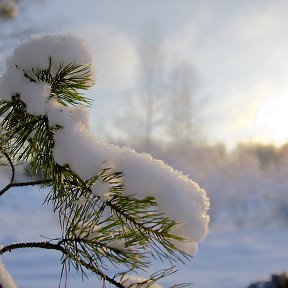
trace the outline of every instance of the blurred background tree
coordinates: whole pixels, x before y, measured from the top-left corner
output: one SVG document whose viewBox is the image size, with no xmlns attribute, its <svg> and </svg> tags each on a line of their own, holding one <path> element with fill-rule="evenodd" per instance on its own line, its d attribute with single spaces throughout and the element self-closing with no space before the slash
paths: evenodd
<svg viewBox="0 0 288 288">
<path fill-rule="evenodd" d="M 173 142 L 177 142 L 179 144 L 190 145 L 196 138 L 199 131 L 199 126 L 195 123 L 196 119 L 196 111 L 194 103 L 197 81 L 196 73 L 194 67 L 189 62 L 179 61 L 174 63 L 170 75 L 169 87 L 170 99 L 168 114 L 167 133 Z"/>
<path fill-rule="evenodd" d="M 180 61 L 173 59 L 172 63 L 166 59 L 159 30 L 154 26 L 149 26 L 146 30 L 139 42 L 138 49 L 139 63 L 138 76 L 138 80 L 135 87 L 127 93 L 123 116 L 118 117 L 115 121 L 115 125 L 124 137 L 125 144 L 128 143 L 138 150 L 147 152 L 153 154 L 164 144 L 181 145 L 181 149 L 188 147 L 193 144 L 199 139 L 201 127 L 199 119 L 199 112 L 202 108 L 199 104 L 200 95 L 197 95 L 198 79 L 196 70 L 192 64 L 186 61 Z"/>
<path fill-rule="evenodd" d="M 125 136 L 125 140 L 131 140 L 140 149 L 150 153 L 152 152 L 152 145 L 157 128 L 163 125 L 163 102 L 166 96 L 164 90 L 164 56 L 162 50 L 162 46 L 160 33 L 156 26 L 151 25 L 147 28 L 144 33 L 138 44 L 139 65 L 137 86 L 134 91 L 128 92 L 126 99 L 126 103 L 124 115 L 115 120 L 117 126 Z"/>
</svg>

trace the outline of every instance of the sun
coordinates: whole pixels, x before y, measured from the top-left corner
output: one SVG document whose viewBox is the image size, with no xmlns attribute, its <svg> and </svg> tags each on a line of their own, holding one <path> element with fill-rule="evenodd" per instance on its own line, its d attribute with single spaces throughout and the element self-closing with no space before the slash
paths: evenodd
<svg viewBox="0 0 288 288">
<path fill-rule="evenodd" d="M 260 138 L 262 142 L 267 142 L 272 143 L 276 145 L 281 145 L 288 142 L 288 94 L 283 94 L 283 95 L 265 98 L 260 104 L 256 114 L 255 121 L 255 125 L 260 135 L 259 139 Z"/>
</svg>

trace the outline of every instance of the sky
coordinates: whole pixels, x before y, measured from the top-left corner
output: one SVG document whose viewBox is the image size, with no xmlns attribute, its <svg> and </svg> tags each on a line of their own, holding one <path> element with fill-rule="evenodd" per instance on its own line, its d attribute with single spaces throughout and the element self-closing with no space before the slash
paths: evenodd
<svg viewBox="0 0 288 288">
<path fill-rule="evenodd" d="M 129 0 L 49 0 L 37 6 L 33 5 L 33 18 L 35 22 L 45 26 L 49 32 L 60 33 L 73 33 L 86 39 L 93 52 L 97 75 L 97 84 L 87 95 L 94 99 L 91 121 L 93 129 L 101 135 L 118 135 L 116 119 L 125 113 L 126 96 L 137 84 L 140 59 L 137 48 L 145 32 L 153 26 L 159 32 L 163 54 L 167 65 L 176 60 L 192 64 L 199 80 L 196 96 L 205 100 L 198 112 L 201 116 L 201 129 L 209 143 L 222 142 L 229 148 L 233 148 L 239 142 L 256 142 L 280 145 L 288 141 L 288 130 L 286 126 L 288 119 L 287 109 L 288 105 L 288 19 L 286 14 L 288 7 L 288 1 L 282 0 L 269 1 L 263 0 L 245 0 L 241 1 L 221 0 L 141 0 L 137 1 Z"/>
</svg>

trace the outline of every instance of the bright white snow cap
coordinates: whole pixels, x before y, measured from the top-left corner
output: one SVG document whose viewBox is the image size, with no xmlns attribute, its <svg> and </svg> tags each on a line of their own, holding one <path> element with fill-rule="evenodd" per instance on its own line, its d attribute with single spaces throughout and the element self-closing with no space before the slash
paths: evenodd
<svg viewBox="0 0 288 288">
<path fill-rule="evenodd" d="M 24 71 L 29 74 L 31 74 L 33 68 L 34 71 L 46 69 L 51 65 L 51 71 L 52 75 L 58 71 L 61 65 L 66 66 L 70 64 L 81 65 L 86 66 L 90 65 L 87 69 L 90 76 L 85 83 L 87 87 L 89 87 L 95 84 L 95 72 L 92 63 L 92 55 L 86 44 L 81 38 L 69 34 L 67 35 L 48 35 L 41 37 L 32 37 L 18 46 L 15 50 L 13 54 L 7 62 L 7 71 L 0 79 L 0 98 L 3 100 L 10 100 L 13 95 L 20 94 L 20 99 L 22 92 L 24 95 L 22 101 L 31 106 L 29 113 L 37 115 L 43 111 L 43 101 L 45 101 L 49 92 L 49 83 L 45 86 L 43 83 L 38 85 L 29 84 L 30 81 L 24 76 Z M 41 100 L 37 100 L 37 95 L 33 94 L 33 90 L 38 90 Z M 39 103 L 31 103 L 31 102 L 39 101 Z M 30 102 L 29 104 L 29 99 L 26 98 L 31 98 Z"/>
<path fill-rule="evenodd" d="M 70 34 L 67 35 L 48 35 L 41 37 L 33 37 L 23 43 L 16 48 L 13 55 L 7 62 L 9 67 L 15 67 L 15 65 L 26 72 L 30 72 L 32 68 L 45 69 L 49 69 L 49 59 L 51 58 L 53 68 L 58 69 L 61 64 L 68 65 L 72 63 L 79 65 L 90 65 L 92 62 L 92 55 L 85 42 L 83 39 Z M 91 68 L 90 74 L 94 74 L 93 67 Z M 90 82 L 92 86 L 94 83 Z"/>
</svg>

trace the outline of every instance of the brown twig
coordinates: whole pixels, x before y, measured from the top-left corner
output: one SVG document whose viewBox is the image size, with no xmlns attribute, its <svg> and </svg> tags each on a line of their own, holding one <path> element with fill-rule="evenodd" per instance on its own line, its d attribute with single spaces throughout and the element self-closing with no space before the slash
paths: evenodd
<svg viewBox="0 0 288 288">
<path fill-rule="evenodd" d="M 23 187 L 30 186 L 43 185 L 51 183 L 51 180 L 49 179 L 45 180 L 31 181 L 27 182 L 11 183 L 10 183 L 0 191 L 0 196 L 1 196 L 11 188 L 16 187 Z"/>
</svg>

